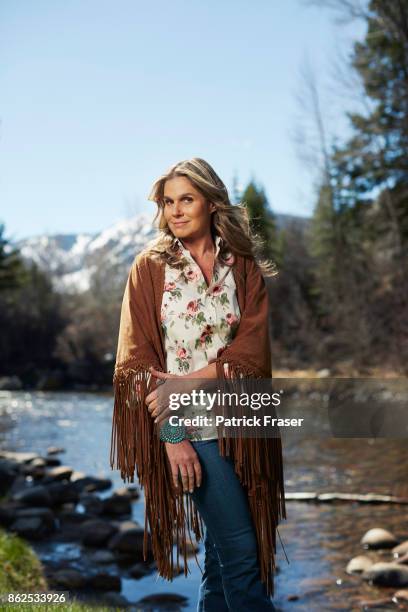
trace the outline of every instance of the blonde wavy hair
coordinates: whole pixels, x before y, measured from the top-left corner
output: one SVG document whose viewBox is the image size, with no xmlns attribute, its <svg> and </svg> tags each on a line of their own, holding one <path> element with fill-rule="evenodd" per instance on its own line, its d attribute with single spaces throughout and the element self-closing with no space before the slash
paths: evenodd
<svg viewBox="0 0 408 612">
<path fill-rule="evenodd" d="M 191 183 L 206 199 L 208 203 L 214 202 L 216 209 L 211 216 L 211 233 L 214 240 L 217 233 L 221 238 L 219 257 L 221 261 L 225 263 L 231 253 L 255 259 L 263 275 L 268 276 L 273 276 L 277 274 L 275 263 L 262 257 L 261 253 L 265 243 L 259 236 L 252 232 L 248 211 L 244 202 L 234 205 L 230 201 L 227 189 L 223 182 L 208 162 L 201 158 L 193 158 L 188 160 L 180 161 L 173 165 L 155 181 L 148 198 L 157 204 L 158 209 L 153 221 L 159 232 L 158 236 L 148 243 L 143 252 L 153 257 L 163 258 L 171 266 L 177 268 L 183 267 L 186 262 L 180 257 L 174 235 L 168 225 L 164 215 L 164 190 L 166 181 L 175 177 L 182 176 L 187 178 Z"/>
</svg>

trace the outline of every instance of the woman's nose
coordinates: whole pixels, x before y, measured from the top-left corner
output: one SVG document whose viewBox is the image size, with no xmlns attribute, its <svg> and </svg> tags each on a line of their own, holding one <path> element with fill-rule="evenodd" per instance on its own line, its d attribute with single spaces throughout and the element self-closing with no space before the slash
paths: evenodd
<svg viewBox="0 0 408 612">
<path fill-rule="evenodd" d="M 177 216 L 181 214 L 183 211 L 182 212 L 182 207 L 180 201 L 179 203 L 175 202 L 173 212 L 173 214 Z"/>
</svg>

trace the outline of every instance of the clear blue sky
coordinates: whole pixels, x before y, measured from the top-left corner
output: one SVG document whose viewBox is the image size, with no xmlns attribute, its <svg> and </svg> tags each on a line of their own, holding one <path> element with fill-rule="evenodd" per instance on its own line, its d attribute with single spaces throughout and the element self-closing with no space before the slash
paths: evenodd
<svg viewBox="0 0 408 612">
<path fill-rule="evenodd" d="M 235 172 L 243 186 L 252 176 L 264 187 L 273 211 L 309 216 L 314 206 L 311 174 L 301 165 L 291 134 L 299 109 L 295 96 L 301 82 L 300 70 L 306 56 L 322 84 L 336 49 L 349 50 L 354 39 L 363 37 L 365 25 L 358 23 L 340 29 L 330 12 L 305 6 L 300 0 L 204 0 L 154 0 L 149 3 L 138 0 L 105 1 L 99 0 L 2 0 L 0 7 L 0 218 L 6 225 L 6 236 L 17 239 L 41 233 L 96 232 L 129 215 L 154 210 L 155 205 L 146 199 L 154 180 L 173 163 L 196 155 L 210 161 L 230 190 Z M 339 99 L 336 108 L 338 124 L 344 126 L 345 101 Z"/>
</svg>

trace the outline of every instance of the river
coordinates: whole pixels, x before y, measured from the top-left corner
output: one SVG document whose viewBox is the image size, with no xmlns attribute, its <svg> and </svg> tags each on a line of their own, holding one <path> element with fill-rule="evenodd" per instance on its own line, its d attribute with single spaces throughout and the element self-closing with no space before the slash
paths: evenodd
<svg viewBox="0 0 408 612">
<path fill-rule="evenodd" d="M 364 552 L 359 541 L 367 529 L 378 526 L 391 530 L 401 541 L 408 538 L 407 506 L 401 505 L 338 502 L 324 503 L 287 501 L 287 519 L 280 524 L 279 531 L 289 560 L 288 564 L 279 539 L 277 543 L 277 563 L 279 568 L 275 580 L 274 604 L 283 611 L 360 610 L 358 602 L 362 598 L 375 599 L 396 590 L 369 586 L 358 577 L 346 574 L 345 567 L 350 558 Z M 62 463 L 90 475 L 112 479 L 112 490 L 99 494 L 105 496 L 123 485 L 118 472 L 110 469 L 109 454 L 113 398 L 110 393 L 1 391 L 0 396 L 0 450 L 29 451 L 45 454 L 48 446 L 60 446 L 66 450 L 59 457 Z M 321 493 L 337 491 L 358 493 L 407 494 L 408 459 L 406 439 L 358 439 L 313 438 L 286 441 L 284 445 L 284 472 L 287 492 L 310 491 Z M 188 598 L 188 604 L 183 610 L 193 612 L 196 608 L 196 597 L 201 574 L 192 556 L 190 564 L 191 572 L 187 579 L 182 575 L 169 582 L 153 574 L 140 580 L 122 578 L 122 594 L 132 602 L 154 593 L 166 592 L 181 594 Z M 143 498 L 133 504 L 133 518 L 143 524 Z M 71 554 L 75 566 L 76 553 L 62 547 L 51 554 Z M 199 562 L 203 567 L 203 555 L 200 547 Z"/>
</svg>

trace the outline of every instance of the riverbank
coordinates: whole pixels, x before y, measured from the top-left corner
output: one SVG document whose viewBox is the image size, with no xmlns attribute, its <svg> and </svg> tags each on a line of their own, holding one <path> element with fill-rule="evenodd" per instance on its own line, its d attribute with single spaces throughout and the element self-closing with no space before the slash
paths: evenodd
<svg viewBox="0 0 408 612">
<path fill-rule="evenodd" d="M 36 610 L 50 610 L 55 609 L 55 604 L 45 603 L 53 591 L 50 587 L 44 574 L 42 563 L 28 543 L 17 535 L 6 531 L 0 528 L 0 610 L 11 609 L 12 604 L 21 612 Z M 66 612 L 86 612 L 96 609 L 92 606 L 82 604 L 74 599 L 59 606 Z M 29 603 L 30 594 L 34 601 L 37 596 L 39 601 L 43 598 L 43 603 Z M 99 607 L 100 612 L 108 612 L 113 608 Z"/>
<path fill-rule="evenodd" d="M 385 379 L 404 379 L 408 380 L 408 375 L 401 372 L 398 372 L 391 368 L 377 367 L 372 367 L 356 368 L 348 364 L 343 364 L 339 363 L 335 369 L 324 368 L 319 370 L 314 368 L 296 369 L 274 368 L 272 373 L 274 378 L 314 379 L 327 378 L 370 378 L 382 380 Z"/>
<path fill-rule="evenodd" d="M 3 538 L 4 573 L 1 593 L 65 592 L 67 606 L 70 601 L 97 606 L 99 611 L 105 606 L 116 609 L 128 608 L 147 612 L 157 605 L 158 609 L 179 609 L 187 600 L 182 595 L 160 594 L 131 602 L 121 594 L 123 578 L 130 577 L 136 580 L 155 572 L 156 566 L 153 560 L 148 539 L 148 559 L 143 558 L 144 527 L 136 521 L 131 520 L 133 503 L 141 498 L 138 487 L 130 485 L 114 491 L 104 497 L 100 494 L 111 489 L 112 481 L 78 472 L 68 465 L 62 465 L 57 455 L 65 449 L 49 447 L 43 455 L 25 452 L 0 451 L 0 466 L 3 496 L 0 502 L 0 523 L 9 532 Z M 41 558 L 41 564 L 30 548 L 20 538 L 30 542 Z"/>
</svg>

